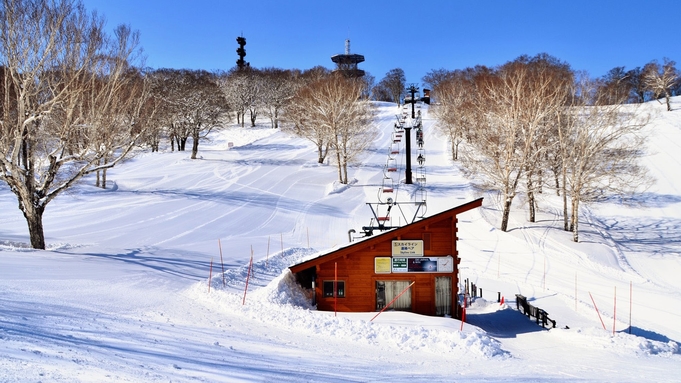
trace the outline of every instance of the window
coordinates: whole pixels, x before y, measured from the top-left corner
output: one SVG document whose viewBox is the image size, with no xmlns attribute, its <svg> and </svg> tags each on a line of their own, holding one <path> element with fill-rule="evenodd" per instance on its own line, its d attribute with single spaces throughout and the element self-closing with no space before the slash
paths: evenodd
<svg viewBox="0 0 681 383">
<path fill-rule="evenodd" d="M 323 297 L 334 297 L 334 281 L 333 280 L 329 281 L 323 281 Z M 341 298 L 345 298 L 345 281 L 336 281 L 337 297 Z"/>
</svg>

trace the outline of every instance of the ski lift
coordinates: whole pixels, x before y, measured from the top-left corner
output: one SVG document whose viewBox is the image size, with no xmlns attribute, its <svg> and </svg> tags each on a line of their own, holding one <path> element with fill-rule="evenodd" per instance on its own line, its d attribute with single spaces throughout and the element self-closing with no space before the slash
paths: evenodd
<svg viewBox="0 0 681 383">
<path fill-rule="evenodd" d="M 387 172 L 396 172 L 397 170 L 397 164 L 395 159 L 393 158 L 389 158 L 387 162 L 386 167 Z"/>
<path fill-rule="evenodd" d="M 384 178 L 383 179 L 383 183 L 381 187 L 381 190 L 383 194 L 387 194 L 395 192 L 394 191 L 394 183 L 393 179 L 386 174 Z M 379 199 L 380 201 L 380 196 Z"/>
</svg>

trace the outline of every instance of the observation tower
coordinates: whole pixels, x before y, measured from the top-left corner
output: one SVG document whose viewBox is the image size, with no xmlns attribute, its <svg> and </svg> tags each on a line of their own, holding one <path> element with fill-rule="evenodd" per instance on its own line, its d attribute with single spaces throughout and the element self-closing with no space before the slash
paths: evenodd
<svg viewBox="0 0 681 383">
<path fill-rule="evenodd" d="M 350 54 L 350 40 L 346 38 L 345 43 L 345 54 L 337 54 L 332 56 L 331 59 L 338 67 L 333 71 L 338 71 L 342 72 L 345 76 L 350 77 L 361 77 L 365 75 L 365 72 L 357 67 L 359 63 L 366 61 L 363 55 L 355 54 Z"/>
</svg>

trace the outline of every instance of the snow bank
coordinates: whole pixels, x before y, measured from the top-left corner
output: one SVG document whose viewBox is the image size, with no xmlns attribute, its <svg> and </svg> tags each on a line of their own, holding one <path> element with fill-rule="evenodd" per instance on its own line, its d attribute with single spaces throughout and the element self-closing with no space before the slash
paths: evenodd
<svg viewBox="0 0 681 383">
<path fill-rule="evenodd" d="M 402 352 L 425 351 L 440 355 L 474 355 L 484 358 L 505 358 L 511 355 L 502 349 L 500 343 L 481 330 L 468 325 L 466 332 L 459 331 L 460 322 L 450 318 L 432 318 L 409 313 L 387 312 L 380 314 L 385 317 L 396 315 L 407 319 L 407 326 L 369 321 L 377 313 L 340 313 L 337 317 L 331 312 L 317 312 L 311 303 L 311 291 L 307 291 L 300 286 L 288 269 L 289 265 L 294 264 L 314 253 L 312 249 L 289 249 L 285 253 L 274 255 L 271 259 L 258 261 L 252 267 L 252 278 L 249 282 L 249 290 L 244 298 L 245 283 L 248 266 L 226 271 L 224 285 L 221 275 L 213 276 L 210 294 L 205 283 L 196 283 L 185 292 L 193 299 L 225 312 L 276 327 L 281 331 L 294 331 L 305 337 L 315 337 L 314 342 L 323 342 L 331 337 L 369 346 L 388 348 Z M 266 285 L 259 287 L 267 276 L 275 273 L 280 273 Z M 437 328 L 433 328 L 432 323 L 437 323 Z"/>
<path fill-rule="evenodd" d="M 566 343 L 578 346 L 591 348 L 608 350 L 621 355 L 670 357 L 675 354 L 681 354 L 681 348 L 677 342 L 670 340 L 665 342 L 653 340 L 625 332 L 617 332 L 614 334 L 610 331 L 596 328 L 580 329 L 553 329 L 549 332 L 553 337 L 558 338 Z"/>
</svg>

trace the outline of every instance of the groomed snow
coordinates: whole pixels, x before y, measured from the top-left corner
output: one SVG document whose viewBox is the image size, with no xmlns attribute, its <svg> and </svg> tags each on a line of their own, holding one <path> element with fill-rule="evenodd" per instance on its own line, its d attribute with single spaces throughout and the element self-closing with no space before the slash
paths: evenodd
<svg viewBox="0 0 681 383">
<path fill-rule="evenodd" d="M 314 145 L 263 125 L 252 128 L 228 127 L 200 145 L 200 158 L 192 161 L 186 152 L 141 153 L 109 172 L 109 189 L 100 190 L 88 179 L 50 203 L 44 216 L 47 251 L 30 250 L 26 225 L 15 198 L 4 183 L 0 189 L 0 382 L 400 382 L 573 382 L 681 382 L 681 180 L 681 98 L 675 98 L 672 113 L 656 102 L 645 104 L 639 112 L 652 114 L 644 162 L 658 182 L 632 205 L 613 200 L 583 207 L 581 243 L 574 243 L 562 228 L 559 197 L 543 193 L 537 223 L 529 223 L 519 197 L 507 233 L 498 230 L 498 197 L 475 189 L 449 158 L 448 144 L 423 106 L 427 178 L 428 216 L 483 196 L 484 206 L 459 216 L 461 275 L 483 289 L 483 297 L 473 301 L 462 329 L 459 320 L 388 311 L 369 321 L 377 314 L 318 312 L 287 270 L 290 265 L 348 243 L 348 230 L 367 225 L 372 214 L 366 204 L 377 200 L 395 117 L 401 111 L 395 105 L 380 103 L 377 123 L 382 133 L 362 162 L 350 170 L 351 185 L 338 185 L 334 164 L 317 164 Z M 522 294 L 557 321 L 557 329 L 544 329 L 515 310 L 514 294 Z M 401 184 L 397 201 L 410 201 L 415 187 Z M 245 286 L 251 254 L 255 258 L 247 292 Z M 497 302 L 498 293 L 506 299 L 504 305 Z"/>
</svg>

